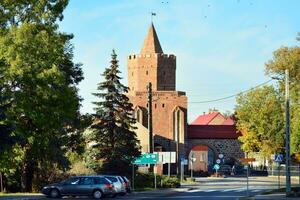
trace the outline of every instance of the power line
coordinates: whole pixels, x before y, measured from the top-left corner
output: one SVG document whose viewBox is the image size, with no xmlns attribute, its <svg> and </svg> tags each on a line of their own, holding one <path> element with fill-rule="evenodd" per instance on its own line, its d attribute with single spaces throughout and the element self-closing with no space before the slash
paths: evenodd
<svg viewBox="0 0 300 200">
<path fill-rule="evenodd" d="M 212 102 L 221 101 L 227 99 L 232 98 L 240 94 L 242 94 L 250 91 L 254 89 L 262 86 L 265 85 L 273 80 L 274 79 L 271 79 L 267 81 L 257 85 L 254 87 L 243 91 L 236 94 L 235 94 L 228 96 L 216 99 L 203 101 L 191 102 L 187 102 L 190 103 L 196 103 L 194 104 L 199 103 L 197 104 L 204 103 L 208 103 Z"/>
</svg>

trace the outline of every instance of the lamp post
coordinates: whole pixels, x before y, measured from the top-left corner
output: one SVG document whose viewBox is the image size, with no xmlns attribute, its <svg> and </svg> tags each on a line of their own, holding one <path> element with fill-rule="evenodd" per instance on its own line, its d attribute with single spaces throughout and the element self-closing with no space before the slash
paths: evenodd
<svg viewBox="0 0 300 200">
<path fill-rule="evenodd" d="M 291 183 L 290 164 L 290 122 L 289 103 L 289 71 L 287 68 L 285 71 L 285 104 L 286 110 L 285 108 L 286 116 L 286 136 L 285 140 L 286 150 L 286 196 L 289 196 L 291 192 Z"/>
</svg>

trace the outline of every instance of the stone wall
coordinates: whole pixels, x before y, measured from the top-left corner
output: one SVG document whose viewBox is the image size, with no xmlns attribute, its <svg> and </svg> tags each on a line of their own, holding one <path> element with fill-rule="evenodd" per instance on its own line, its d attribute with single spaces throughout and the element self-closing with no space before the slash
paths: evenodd
<svg viewBox="0 0 300 200">
<path fill-rule="evenodd" d="M 186 144 L 186 148 L 187 156 L 188 154 L 194 146 L 201 145 L 206 145 L 211 148 L 214 152 L 215 156 L 216 159 L 219 154 L 223 154 L 226 158 L 231 158 L 229 157 L 236 159 L 242 158 L 245 156 L 243 151 L 241 149 L 241 142 L 236 139 L 188 139 Z"/>
</svg>

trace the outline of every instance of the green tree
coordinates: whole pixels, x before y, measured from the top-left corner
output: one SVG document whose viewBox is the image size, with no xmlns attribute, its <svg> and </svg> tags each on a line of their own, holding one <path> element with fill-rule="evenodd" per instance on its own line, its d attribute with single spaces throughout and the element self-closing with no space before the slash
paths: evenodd
<svg viewBox="0 0 300 200">
<path fill-rule="evenodd" d="M 6 0 L 0 2 L 0 59 L 3 71 L 3 80 L 10 85 L 10 93 L 12 101 L 10 107 L 7 111 L 10 120 L 15 126 L 13 134 L 24 139 L 12 151 L 18 154 L 21 161 L 19 166 L 11 166 L 22 175 L 19 181 L 21 181 L 23 190 L 27 191 L 31 191 L 34 185 L 34 189 L 39 190 L 40 186 L 50 173 L 54 168 L 66 169 L 69 163 L 64 153 L 69 149 L 66 143 L 68 136 L 66 129 L 73 121 L 77 115 L 80 104 L 80 100 L 78 93 L 77 84 L 83 79 L 81 65 L 73 63 L 73 47 L 70 42 L 73 36 L 58 31 L 57 21 L 62 19 L 62 12 L 69 1 L 63 0 L 20 1 Z"/>
<path fill-rule="evenodd" d="M 139 142 L 137 139 L 136 133 L 133 131 L 135 120 L 132 115 L 133 110 L 132 105 L 129 101 L 128 97 L 124 94 L 129 91 L 126 86 L 122 85 L 120 81 L 117 56 L 113 49 L 111 63 L 110 67 L 106 68 L 103 74 L 105 81 L 98 84 L 98 93 L 93 94 L 100 99 L 96 103 L 94 101 L 96 114 L 94 115 L 95 119 L 93 125 L 91 126 L 92 132 L 89 137 L 91 146 L 90 153 L 90 166 L 99 172 L 110 173 L 126 174 L 130 173 L 130 169 L 129 165 L 134 158 L 140 155 L 140 149 Z"/>
<path fill-rule="evenodd" d="M 273 59 L 266 63 L 266 74 L 277 79 L 279 83 L 279 88 L 282 95 L 284 95 L 285 91 L 285 74 L 284 76 L 285 69 L 289 69 L 290 85 L 290 95 L 291 125 L 291 151 L 292 153 L 296 152 L 300 152 L 300 103 L 299 105 L 300 99 L 300 46 L 295 46 L 293 47 L 282 47 L 274 52 Z M 300 37 L 297 37 L 298 41 L 300 41 Z"/>
<path fill-rule="evenodd" d="M 269 156 L 276 151 L 278 147 L 283 147 L 283 135 L 284 131 L 283 120 L 283 115 L 282 102 L 281 95 L 277 92 L 273 86 L 266 86 L 254 89 L 247 93 L 239 95 L 236 100 L 237 104 L 235 109 L 237 122 L 237 129 L 244 134 L 239 138 L 242 143 L 242 148 L 246 153 L 254 152 L 258 152 L 267 159 L 271 157 Z"/>
</svg>

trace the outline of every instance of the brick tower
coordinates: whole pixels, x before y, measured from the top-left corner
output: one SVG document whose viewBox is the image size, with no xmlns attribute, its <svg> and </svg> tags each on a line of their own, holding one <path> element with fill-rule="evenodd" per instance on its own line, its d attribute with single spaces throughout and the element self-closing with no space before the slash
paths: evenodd
<svg viewBox="0 0 300 200">
<path fill-rule="evenodd" d="M 147 86 L 150 81 L 152 85 L 153 102 L 152 104 L 153 112 L 153 130 L 155 149 L 159 148 L 164 151 L 178 151 L 177 160 L 184 155 L 184 144 L 186 139 L 187 115 L 187 98 L 184 92 L 176 91 L 176 56 L 171 54 L 164 54 L 154 27 L 152 22 L 142 48 L 140 54 L 133 54 L 128 56 L 128 86 L 130 90 L 127 94 L 135 109 L 134 113 L 138 122 L 147 128 L 148 126 L 148 99 Z"/>
</svg>

